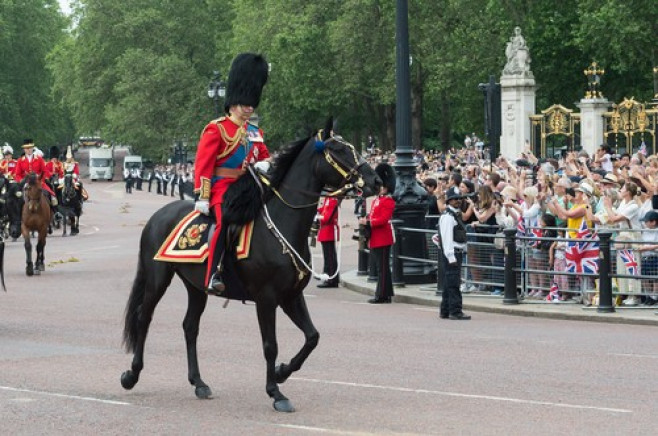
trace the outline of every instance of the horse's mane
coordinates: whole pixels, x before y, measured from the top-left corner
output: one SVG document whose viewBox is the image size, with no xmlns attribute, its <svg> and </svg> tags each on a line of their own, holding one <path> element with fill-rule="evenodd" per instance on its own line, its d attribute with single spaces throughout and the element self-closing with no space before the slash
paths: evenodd
<svg viewBox="0 0 658 436">
<path fill-rule="evenodd" d="M 270 186 L 278 190 L 284 178 L 287 173 L 300 152 L 307 142 L 309 141 L 310 137 L 308 137 L 294 142 L 290 144 L 274 159 L 271 172 L 269 176 Z"/>
<path fill-rule="evenodd" d="M 30 173 L 27 177 L 27 184 L 31 186 L 33 186 L 37 184 L 37 175 L 34 173 Z"/>
</svg>

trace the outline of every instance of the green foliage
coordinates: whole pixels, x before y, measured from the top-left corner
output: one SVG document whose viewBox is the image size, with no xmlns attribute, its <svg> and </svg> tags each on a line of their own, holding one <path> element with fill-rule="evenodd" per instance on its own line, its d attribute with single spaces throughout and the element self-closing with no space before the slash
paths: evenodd
<svg viewBox="0 0 658 436">
<path fill-rule="evenodd" d="M 258 110 L 268 143 L 273 149 L 322 126 L 329 115 L 337 116 L 339 132 L 358 145 L 372 132 L 381 146 L 391 148 L 395 140 L 395 1 L 378 0 L 134 0 L 83 0 L 76 2 L 72 25 L 57 12 L 55 0 L 0 0 L 0 57 L 7 60 L 0 65 L 0 139 L 14 143 L 29 135 L 40 143 L 73 139 L 73 122 L 78 135 L 100 133 L 108 140 L 126 142 L 155 160 L 168 156 L 174 139 L 195 138 L 215 113 L 205 91 L 214 70 L 219 70 L 225 80 L 233 56 L 244 51 L 263 53 L 271 64 L 270 79 Z M 452 0 L 409 0 L 409 19 L 414 140 L 427 148 L 447 147 L 466 133 L 483 131 L 483 100 L 477 85 L 492 76 L 499 77 L 505 62 L 504 48 L 516 25 L 521 27 L 531 52 L 533 72 L 537 81 L 537 110 L 559 103 L 571 108 L 583 95 L 587 84 L 583 71 L 594 59 L 606 69 L 601 91 L 614 102 L 630 95 L 645 101 L 652 97 L 651 70 L 658 62 L 658 9 L 652 0 Z"/>
</svg>

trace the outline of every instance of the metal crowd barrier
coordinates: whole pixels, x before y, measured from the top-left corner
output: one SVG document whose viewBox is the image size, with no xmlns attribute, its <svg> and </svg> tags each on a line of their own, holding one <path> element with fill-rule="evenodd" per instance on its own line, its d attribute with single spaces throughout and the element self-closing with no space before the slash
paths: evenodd
<svg viewBox="0 0 658 436">
<path fill-rule="evenodd" d="M 518 235 L 515 228 L 502 230 L 498 227 L 479 226 L 469 227 L 467 233 L 467 247 L 462 268 L 462 292 L 501 298 L 504 304 L 517 304 L 531 301 L 541 303 L 565 302 L 591 304 L 596 305 L 599 312 L 613 312 L 615 307 L 621 305 L 632 307 L 654 301 L 658 307 L 658 250 L 648 250 L 649 245 L 658 245 L 641 239 L 643 232 L 655 234 L 658 230 L 598 230 L 596 240 L 600 246 L 596 272 L 567 272 L 565 259 L 549 264 L 549 250 L 537 248 L 538 243 L 545 241 L 552 245 L 590 241 L 563 237 L 550 238 Z M 424 233 L 428 258 L 418 258 L 400 255 L 399 244 L 394 244 L 391 251 L 391 265 L 394 285 L 402 286 L 406 283 L 401 260 L 436 266 L 436 294 L 443 291 L 441 258 L 442 254 L 441 246 L 433 243 L 431 238 L 438 232 L 433 229 L 420 229 L 400 226 L 401 221 L 395 221 L 394 226 L 397 241 L 401 241 L 405 233 Z M 359 248 L 358 275 L 368 275 L 368 281 L 377 281 L 377 274 L 369 258 L 367 244 L 363 240 Z M 564 232 L 565 228 L 552 228 Z M 531 227 L 526 235 L 530 235 Z"/>
</svg>

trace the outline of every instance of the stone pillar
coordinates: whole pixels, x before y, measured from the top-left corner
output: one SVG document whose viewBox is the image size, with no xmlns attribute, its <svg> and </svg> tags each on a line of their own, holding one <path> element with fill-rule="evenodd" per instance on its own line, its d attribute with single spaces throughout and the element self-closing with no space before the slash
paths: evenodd
<svg viewBox="0 0 658 436">
<path fill-rule="evenodd" d="M 530 141 L 532 132 L 529 117 L 535 114 L 535 81 L 530 66 L 531 59 L 529 49 L 521 33 L 521 29 L 517 26 L 514 30 L 514 34 L 507 43 L 505 52 L 507 60 L 500 79 L 501 89 L 501 111 L 502 117 L 501 154 L 508 158 L 516 158 L 523 149 L 526 141 Z"/>
<path fill-rule="evenodd" d="M 597 98 L 593 99 L 583 98 L 578 105 L 580 113 L 581 147 L 588 152 L 590 156 L 593 156 L 599 146 L 604 143 L 604 123 L 603 114 L 607 111 L 611 104 L 606 98 Z"/>
<path fill-rule="evenodd" d="M 534 78 L 530 78 L 517 76 L 502 76 L 500 81 L 501 85 L 501 93 L 502 133 L 500 142 L 501 146 L 501 154 L 509 159 L 513 159 L 517 158 L 524 148 L 526 141 L 530 141 L 532 132 L 531 129 L 530 117 L 536 113 L 535 100 L 535 82 Z"/>
</svg>

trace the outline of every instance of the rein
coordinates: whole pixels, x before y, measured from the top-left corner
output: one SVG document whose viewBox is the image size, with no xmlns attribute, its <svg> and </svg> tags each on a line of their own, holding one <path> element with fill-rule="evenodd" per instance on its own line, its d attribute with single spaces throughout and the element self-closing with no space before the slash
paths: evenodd
<svg viewBox="0 0 658 436">
<path fill-rule="evenodd" d="M 359 190 L 364 186 L 364 182 L 360 175 L 359 171 L 362 166 L 368 164 L 365 162 L 359 163 L 359 158 L 353 145 L 342 140 L 342 138 L 332 136 L 324 142 L 321 138 L 322 130 L 320 130 L 317 135 L 316 143 L 321 141 L 324 149 L 323 155 L 327 163 L 339 173 L 343 177 L 343 181 L 340 187 L 334 191 L 328 192 L 326 196 L 331 197 L 337 197 L 345 194 L 354 189 Z M 326 147 L 326 142 L 333 141 L 349 148 L 352 152 L 354 159 L 355 165 L 351 167 L 340 159 L 332 155 Z M 272 187 L 269 180 L 263 175 L 259 174 L 260 181 L 265 185 L 281 200 L 283 204 L 292 209 L 303 209 L 313 207 L 317 207 L 317 202 L 300 205 L 294 205 L 285 200 L 282 195 L 276 188 Z M 302 190 L 283 184 L 291 190 L 309 196 L 319 196 L 321 193 Z M 343 166 L 350 169 L 345 170 Z"/>
</svg>

